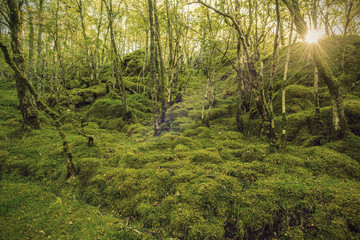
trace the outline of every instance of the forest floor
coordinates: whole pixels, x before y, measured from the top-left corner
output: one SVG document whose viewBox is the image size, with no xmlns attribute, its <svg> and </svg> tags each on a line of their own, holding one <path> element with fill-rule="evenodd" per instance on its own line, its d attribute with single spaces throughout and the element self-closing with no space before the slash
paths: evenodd
<svg viewBox="0 0 360 240">
<path fill-rule="evenodd" d="M 21 116 L 17 108 L 18 103 L 13 85 L 7 80 L 0 85 L 0 178 L 0 239 L 360 239 L 360 137 L 352 133 L 343 140 L 325 142 L 318 146 L 290 143 L 284 151 L 269 154 L 267 142 L 255 133 L 261 129 L 258 120 L 246 119 L 248 130 L 245 134 L 237 133 L 233 107 L 236 100 L 227 97 L 219 90 L 219 97 L 210 114 L 210 125 L 206 126 L 199 120 L 206 80 L 203 76 L 191 81 L 183 101 L 174 105 L 169 111 L 171 120 L 170 131 L 153 138 L 151 114 L 141 102 L 142 94 L 134 94 L 133 109 L 143 109 L 138 115 L 143 119 L 126 124 L 106 111 L 116 111 L 113 107 L 119 105 L 118 100 L 107 97 L 97 99 L 94 104 L 80 108 L 79 113 L 87 116 L 89 120 L 84 128 L 87 133 L 95 136 L 95 146 L 88 148 L 86 139 L 73 129 L 70 115 L 64 116 L 64 130 L 68 135 L 70 146 L 73 152 L 77 175 L 65 180 L 66 169 L 61 140 L 54 127 L 45 116 L 41 115 L 42 129 L 23 133 L 20 129 Z M 288 115 L 293 124 L 304 125 L 308 109 Z M 303 128 L 293 129 L 294 139 L 304 142 L 310 137 Z M 351 95 L 349 102 L 359 101 L 355 95 Z"/>
</svg>

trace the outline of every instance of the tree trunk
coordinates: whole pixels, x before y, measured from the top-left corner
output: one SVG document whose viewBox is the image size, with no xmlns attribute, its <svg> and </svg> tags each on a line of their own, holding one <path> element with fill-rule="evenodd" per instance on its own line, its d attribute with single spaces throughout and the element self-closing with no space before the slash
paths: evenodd
<svg viewBox="0 0 360 240">
<path fill-rule="evenodd" d="M 285 148 L 286 130 L 287 126 L 286 107 L 286 85 L 287 79 L 288 67 L 290 59 L 291 49 L 293 30 L 294 21 L 292 17 L 290 32 L 289 41 L 286 58 L 286 60 L 284 68 L 284 72 L 283 81 L 281 86 L 282 98 L 282 122 L 281 141 L 281 145 L 283 149 Z"/>
<path fill-rule="evenodd" d="M 156 50 L 155 39 L 154 18 L 154 6 L 152 0 L 148 0 L 149 15 L 150 41 L 150 70 L 151 92 L 152 102 L 154 117 L 154 136 L 156 136 L 160 135 L 161 131 L 160 126 L 160 113 L 158 105 L 157 82 L 158 82 L 156 78 Z"/>
<path fill-rule="evenodd" d="M 34 32 L 33 19 L 33 15 L 32 10 L 31 10 L 29 5 L 28 0 L 26 0 L 27 10 L 28 14 L 29 30 L 29 48 L 28 65 L 28 77 L 31 83 L 32 81 L 33 83 L 34 68 L 33 64 L 34 48 Z"/>
<path fill-rule="evenodd" d="M 238 37 L 237 46 L 237 66 L 236 70 L 237 76 L 236 74 L 237 90 L 237 100 L 236 119 L 237 129 L 240 133 L 244 131 L 243 110 L 242 110 L 244 99 L 244 75 L 243 58 L 241 48 L 241 42 L 239 38 Z"/>
<path fill-rule="evenodd" d="M 120 58 L 116 44 L 115 39 L 115 34 L 113 28 L 113 15 L 112 4 L 112 0 L 110 0 L 110 2 L 108 6 L 105 0 L 103 0 L 106 6 L 108 12 L 109 24 L 110 32 L 111 46 L 113 51 L 114 57 L 114 73 L 116 81 L 116 83 L 119 87 L 122 100 L 122 116 L 125 121 L 129 120 L 128 119 L 127 106 L 126 97 L 126 93 L 121 71 L 121 63 Z"/>
<path fill-rule="evenodd" d="M 25 73 L 25 61 L 23 55 L 23 50 L 22 41 L 23 33 L 24 13 L 22 10 L 22 4 L 19 4 L 18 1 L 11 0 L 7 0 L 7 4 L 9 9 L 8 17 L 9 15 L 9 23 L 13 54 L 13 60 L 19 69 L 20 72 L 15 72 L 16 88 L 19 101 L 19 105 L 23 120 L 23 127 L 33 129 L 39 129 L 40 125 L 38 117 L 38 109 L 36 105 L 34 97 L 30 93 L 23 81 L 20 75 Z"/>
<path fill-rule="evenodd" d="M 164 65 L 162 49 L 161 44 L 160 29 L 158 15 L 157 11 L 156 0 L 153 0 L 153 8 L 155 23 L 155 38 L 158 56 L 159 66 L 159 79 L 158 94 L 158 98 L 160 101 L 161 107 L 160 124 L 164 123 L 165 121 L 167 106 L 166 106 L 165 85 L 165 69 Z"/>
<path fill-rule="evenodd" d="M 40 0 L 39 3 L 38 17 L 39 21 L 38 33 L 37 44 L 37 50 L 36 67 L 36 71 L 37 89 L 38 93 L 41 97 L 43 85 L 43 75 L 42 77 L 43 71 L 43 65 L 41 59 L 42 44 L 42 40 L 43 22 L 42 24 L 43 18 L 43 6 L 44 0 Z"/>
<path fill-rule="evenodd" d="M 22 83 L 23 88 L 27 90 L 34 100 L 35 105 L 41 109 L 52 119 L 55 126 L 59 134 L 63 141 L 63 150 L 65 154 L 66 158 L 66 162 L 67 170 L 66 178 L 75 175 L 75 167 L 73 163 L 73 158 L 66 134 L 63 132 L 61 124 L 59 115 L 50 108 L 42 101 L 37 92 L 31 83 L 26 77 L 24 73 L 18 66 L 15 61 L 12 60 L 10 56 L 6 47 L 0 41 L 0 47 L 5 57 L 6 61 L 10 66 L 14 70 L 18 80 Z"/>
<path fill-rule="evenodd" d="M 278 147 L 277 139 L 275 129 L 275 118 L 273 108 L 273 85 L 275 74 L 275 73 L 277 66 L 277 51 L 279 43 L 280 20 L 279 2 L 280 1 L 276 0 L 275 0 L 276 6 L 276 25 L 274 43 L 273 49 L 272 62 L 270 78 L 269 89 L 268 93 L 269 97 L 269 107 L 270 129 L 269 135 L 270 147 L 270 152 L 275 152 Z"/>
</svg>

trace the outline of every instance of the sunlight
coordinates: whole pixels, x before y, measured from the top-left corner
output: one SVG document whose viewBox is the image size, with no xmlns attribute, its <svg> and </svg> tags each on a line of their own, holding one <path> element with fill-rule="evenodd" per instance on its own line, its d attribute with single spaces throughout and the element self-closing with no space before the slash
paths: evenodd
<svg viewBox="0 0 360 240">
<path fill-rule="evenodd" d="M 320 31 L 314 30 L 309 30 L 306 36 L 305 40 L 306 42 L 311 44 L 313 43 L 317 43 L 319 39 L 321 39 L 323 35 L 324 34 Z"/>
</svg>

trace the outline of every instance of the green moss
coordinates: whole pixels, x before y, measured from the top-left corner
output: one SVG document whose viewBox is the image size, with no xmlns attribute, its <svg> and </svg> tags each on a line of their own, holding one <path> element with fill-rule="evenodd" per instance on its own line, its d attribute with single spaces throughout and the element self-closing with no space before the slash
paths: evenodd
<svg viewBox="0 0 360 240">
<path fill-rule="evenodd" d="M 184 136 L 189 137 L 194 137 L 196 136 L 200 138 L 211 138 L 212 136 L 212 134 L 210 130 L 206 127 L 201 126 L 194 129 L 188 129 L 183 132 Z"/>
<path fill-rule="evenodd" d="M 315 175 L 323 174 L 327 174 L 331 176 L 342 177 L 340 178 L 360 179 L 360 164 L 356 161 L 345 155 L 324 147 L 314 147 L 308 149 L 305 151 L 306 155 L 305 163 L 307 167 L 313 171 Z"/>
<path fill-rule="evenodd" d="M 78 172 L 81 179 L 86 180 L 90 179 L 91 178 L 96 175 L 99 170 L 102 166 L 102 162 L 98 159 L 94 158 L 83 158 L 79 160 L 77 164 Z"/>
<path fill-rule="evenodd" d="M 360 117 L 360 100 L 349 100 L 351 101 L 346 101 L 344 104 L 344 108 L 345 114 L 348 120 L 348 123 L 350 128 L 356 135 L 360 135 L 359 121 Z"/>
<path fill-rule="evenodd" d="M 122 104 L 121 100 L 117 99 L 103 98 L 104 99 L 100 99 L 96 100 L 94 104 L 92 105 L 87 114 L 89 117 L 100 118 L 105 118 L 103 119 L 110 118 L 117 118 L 121 117 L 122 109 Z"/>
<path fill-rule="evenodd" d="M 191 152 L 190 158 L 192 162 L 201 163 L 217 163 L 222 162 L 222 159 L 218 152 L 212 149 L 207 149 L 209 150 L 204 149 L 202 150 L 198 150 Z"/>
<path fill-rule="evenodd" d="M 305 164 L 304 160 L 298 157 L 289 154 L 285 154 L 278 153 L 274 154 L 268 155 L 264 158 L 264 160 L 262 161 L 267 162 L 273 165 L 283 165 L 287 167 L 304 167 L 305 165 Z"/>
<path fill-rule="evenodd" d="M 177 144 L 174 148 L 174 151 L 175 153 L 180 152 L 184 152 L 189 151 L 189 148 L 188 147 L 181 144 Z"/>
<path fill-rule="evenodd" d="M 258 147 L 254 145 L 248 145 L 242 150 L 241 159 L 243 162 L 247 162 L 260 161 L 265 157 L 265 150 Z"/>
</svg>

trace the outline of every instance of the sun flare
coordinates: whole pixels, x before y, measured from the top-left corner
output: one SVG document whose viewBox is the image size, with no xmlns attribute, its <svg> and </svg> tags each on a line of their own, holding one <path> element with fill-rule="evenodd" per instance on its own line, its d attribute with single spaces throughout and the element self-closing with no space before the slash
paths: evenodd
<svg viewBox="0 0 360 240">
<path fill-rule="evenodd" d="M 306 36 L 305 41 L 308 43 L 317 43 L 319 39 L 321 39 L 323 35 L 323 33 L 319 31 L 315 30 L 309 30 Z"/>
</svg>

